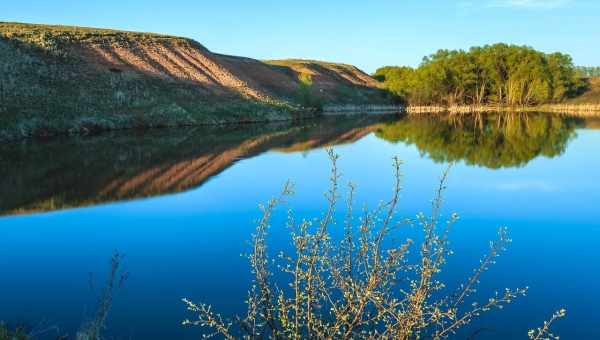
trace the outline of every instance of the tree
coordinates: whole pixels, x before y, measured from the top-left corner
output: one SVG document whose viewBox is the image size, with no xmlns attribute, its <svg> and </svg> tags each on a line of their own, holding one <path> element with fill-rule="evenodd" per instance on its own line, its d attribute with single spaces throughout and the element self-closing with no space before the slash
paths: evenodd
<svg viewBox="0 0 600 340">
<path fill-rule="evenodd" d="M 433 54 L 424 58 L 421 64 L 417 69 L 389 66 L 378 69 L 374 77 L 382 82 L 387 90 L 403 99 L 408 105 L 471 105 L 494 104 L 516 106 L 526 106 L 552 102 L 559 102 L 576 94 L 581 85 L 579 78 L 570 56 L 560 53 L 545 54 L 530 47 L 502 44 L 472 47 L 469 51 L 457 50 L 440 50 Z"/>
</svg>

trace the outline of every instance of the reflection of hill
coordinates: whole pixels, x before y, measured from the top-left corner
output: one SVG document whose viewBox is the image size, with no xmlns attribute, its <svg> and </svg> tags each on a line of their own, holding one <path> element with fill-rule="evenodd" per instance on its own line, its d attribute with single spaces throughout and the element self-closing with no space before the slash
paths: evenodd
<svg viewBox="0 0 600 340">
<path fill-rule="evenodd" d="M 415 145 L 422 153 L 439 162 L 463 161 L 468 164 L 494 168 L 523 166 L 538 156 L 554 157 L 563 153 L 569 141 L 575 134 L 575 128 L 582 123 L 581 119 L 562 117 L 544 114 L 503 114 L 448 115 L 442 116 L 420 116 L 391 123 L 377 131 L 377 136 L 391 142 L 402 142 Z"/>
<path fill-rule="evenodd" d="M 198 186 L 230 166 L 239 159 L 251 157 L 272 149 L 295 151 L 354 141 L 375 130 L 381 120 L 366 117 L 360 119 L 322 120 L 293 124 L 231 126 L 218 128 L 200 128 L 185 130 L 158 130 L 138 135 L 114 133 L 91 138 L 73 139 L 43 143 L 27 143 L 0 147 L 0 161 L 4 176 L 0 180 L 0 192 L 7 193 L 0 198 L 0 216 L 38 211 L 48 211 L 179 192 Z"/>
</svg>

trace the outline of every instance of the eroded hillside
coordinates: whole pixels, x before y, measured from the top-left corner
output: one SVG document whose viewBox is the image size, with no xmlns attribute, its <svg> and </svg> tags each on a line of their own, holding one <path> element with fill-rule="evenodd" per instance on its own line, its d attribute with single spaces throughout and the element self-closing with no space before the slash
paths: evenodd
<svg viewBox="0 0 600 340">
<path fill-rule="evenodd" d="M 0 23 L 0 114 L 1 120 L 0 139 L 13 139 L 28 136 L 50 135 L 67 132 L 75 133 L 135 127 L 172 126 L 236 122 L 287 120 L 313 115 L 322 104 L 373 103 L 386 102 L 385 95 L 371 77 L 353 66 L 312 61 L 296 60 L 263 62 L 255 59 L 216 54 L 191 39 L 154 34 L 63 26 L 53 26 L 11 23 Z"/>
</svg>

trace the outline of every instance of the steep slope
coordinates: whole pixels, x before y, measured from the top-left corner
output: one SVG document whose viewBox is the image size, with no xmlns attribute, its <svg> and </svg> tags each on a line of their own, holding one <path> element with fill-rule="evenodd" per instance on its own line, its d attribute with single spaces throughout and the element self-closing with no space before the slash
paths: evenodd
<svg viewBox="0 0 600 340">
<path fill-rule="evenodd" d="M 385 96 L 372 78 L 352 66 L 308 61 L 277 61 L 263 62 L 253 59 L 213 53 L 199 43 L 189 39 L 155 34 L 75 27 L 8 23 L 0 24 L 0 139 L 13 139 L 25 136 L 49 135 L 67 132 L 76 133 L 104 129 L 281 120 L 295 119 L 313 115 L 318 107 L 326 103 L 386 103 Z"/>
</svg>

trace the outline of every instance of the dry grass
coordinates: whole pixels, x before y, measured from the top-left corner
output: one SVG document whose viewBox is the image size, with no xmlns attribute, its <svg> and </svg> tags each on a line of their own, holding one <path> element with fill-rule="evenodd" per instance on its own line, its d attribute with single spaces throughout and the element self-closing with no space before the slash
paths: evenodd
<svg viewBox="0 0 600 340">
<path fill-rule="evenodd" d="M 355 69 L 355 66 L 347 64 L 330 62 L 314 60 L 306 59 L 280 59 L 278 60 L 264 60 L 264 62 L 270 64 L 275 65 L 286 66 L 309 65 L 314 64 L 326 67 L 344 67 L 350 69 Z"/>
<path fill-rule="evenodd" d="M 203 327 L 211 331 L 206 337 L 217 336 L 229 339 L 261 339 L 265 338 L 288 339 L 314 338 L 319 339 L 410 339 L 427 338 L 440 339 L 449 337 L 483 313 L 501 308 L 526 292 L 527 288 L 506 289 L 481 302 L 476 301 L 473 296 L 482 275 L 510 242 L 505 229 L 500 228 L 498 239 L 490 243 L 489 252 L 474 270 L 472 275 L 454 289 L 449 289 L 439 276 L 450 253 L 448 235 L 459 216 L 453 213 L 447 221 L 442 221 L 441 210 L 448 171 L 443 174 L 432 203 L 430 217 L 420 213 L 416 220 L 398 219 L 395 215 L 401 189 L 400 161 L 395 157 L 393 164 L 395 178 L 391 199 L 372 210 L 364 210 L 358 220 L 353 212 L 355 185 L 349 184 L 345 219 L 343 223 L 343 236 L 337 238 L 330 229 L 338 224 L 335 217 L 339 198 L 339 172 L 337 166 L 338 156 L 330 149 L 329 154 L 332 164 L 329 190 L 326 194 L 327 208 L 320 219 L 296 221 L 290 212 L 287 224 L 291 231 L 292 254 L 281 252 L 274 258 L 268 254 L 267 236 L 273 211 L 293 193 L 291 184 L 287 183 L 280 196 L 269 201 L 262 209 L 263 215 L 253 236 L 253 250 L 248 257 L 254 278 L 247 300 L 248 314 L 229 320 L 214 312 L 210 305 L 195 303 L 187 299 L 182 300 L 197 318 L 185 320 L 183 324 Z M 410 239 L 400 243 L 391 239 L 407 224 L 420 226 L 423 241 L 417 242 Z M 409 256 L 411 250 L 418 256 Z"/>
<path fill-rule="evenodd" d="M 102 41 L 115 41 L 126 38 L 143 39 L 152 39 L 178 41 L 188 41 L 190 39 L 153 33 L 124 31 L 118 30 L 60 25 L 45 25 L 25 23 L 5 22 L 0 22 L 0 31 L 4 37 L 13 39 L 17 39 L 28 42 L 40 42 L 47 38 L 51 38 L 67 41 L 83 41 L 87 42 Z"/>
<path fill-rule="evenodd" d="M 456 106 L 410 106 L 405 109 L 408 114 L 427 114 L 450 113 L 473 113 L 496 112 L 542 112 L 557 113 L 565 115 L 584 117 L 596 117 L 600 116 L 600 104 L 574 104 L 565 103 L 561 104 L 546 104 L 534 106 L 500 106 L 488 105 L 476 106 L 472 105 Z"/>
</svg>

